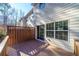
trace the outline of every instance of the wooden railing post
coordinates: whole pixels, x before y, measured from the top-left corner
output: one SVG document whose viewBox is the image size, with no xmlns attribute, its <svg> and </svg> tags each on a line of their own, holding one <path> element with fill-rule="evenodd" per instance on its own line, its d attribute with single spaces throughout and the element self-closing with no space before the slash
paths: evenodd
<svg viewBox="0 0 79 59">
<path fill-rule="evenodd" d="M 75 39 L 74 42 L 74 54 L 77 56 L 79 56 L 79 40 Z"/>
</svg>

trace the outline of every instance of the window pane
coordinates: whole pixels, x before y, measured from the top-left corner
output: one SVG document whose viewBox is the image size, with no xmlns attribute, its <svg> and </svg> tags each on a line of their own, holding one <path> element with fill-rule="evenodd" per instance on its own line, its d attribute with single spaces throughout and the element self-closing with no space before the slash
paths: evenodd
<svg viewBox="0 0 79 59">
<path fill-rule="evenodd" d="M 68 21 L 64 21 L 64 30 L 68 30 Z"/>
<path fill-rule="evenodd" d="M 46 31 L 46 36 L 49 37 L 54 37 L 54 31 Z"/>
<path fill-rule="evenodd" d="M 68 21 L 67 20 L 65 21 L 60 21 L 55 23 L 55 30 L 68 30 Z"/>
<path fill-rule="evenodd" d="M 68 32 L 66 31 L 56 31 L 55 36 L 56 39 L 67 40 L 68 40 Z"/>
<path fill-rule="evenodd" d="M 57 21 L 55 24 L 55 30 L 58 30 L 58 27 L 59 25 Z"/>
<path fill-rule="evenodd" d="M 54 30 L 54 23 L 49 23 L 51 24 L 46 24 L 46 30 Z"/>
</svg>

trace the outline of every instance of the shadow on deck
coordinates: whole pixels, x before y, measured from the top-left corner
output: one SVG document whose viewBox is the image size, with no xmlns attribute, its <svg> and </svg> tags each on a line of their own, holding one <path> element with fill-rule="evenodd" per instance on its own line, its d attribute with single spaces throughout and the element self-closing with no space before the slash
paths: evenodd
<svg viewBox="0 0 79 59">
<path fill-rule="evenodd" d="M 7 52 L 8 55 L 11 56 L 17 56 L 15 55 L 19 56 L 23 55 L 21 56 L 28 56 L 26 55 L 31 56 L 73 56 L 74 54 L 70 52 L 63 50 L 65 49 L 55 47 L 43 42 L 38 41 L 34 40 L 30 40 L 32 41 L 28 41 L 20 44 L 15 45 L 12 47 L 8 47 Z"/>
</svg>

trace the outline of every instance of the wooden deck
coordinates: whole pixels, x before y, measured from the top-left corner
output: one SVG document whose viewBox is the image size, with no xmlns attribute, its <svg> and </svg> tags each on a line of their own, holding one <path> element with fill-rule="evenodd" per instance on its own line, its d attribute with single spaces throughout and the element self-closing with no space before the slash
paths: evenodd
<svg viewBox="0 0 79 59">
<path fill-rule="evenodd" d="M 16 50 L 17 51 L 18 50 L 20 54 L 19 56 L 74 56 L 74 54 L 72 52 L 69 52 L 61 48 L 58 47 L 52 46 L 46 43 L 39 42 L 34 40 L 31 41 L 27 41 L 28 42 L 22 43 L 22 44 L 18 44 L 18 45 L 16 45 L 13 47 L 13 50 Z M 16 52 L 12 52 L 12 53 L 14 53 L 14 54 L 11 54 L 11 52 L 12 50 L 11 50 L 12 48 L 10 49 L 11 51 L 9 52 L 9 55 L 11 56 L 11 55 L 14 55 L 15 56 L 14 54 L 18 54 Z M 8 50 L 9 50 L 9 49 Z M 11 54 L 11 55 L 10 54 Z"/>
<path fill-rule="evenodd" d="M 19 56 L 23 55 L 21 56 L 28 56 L 26 55 L 31 56 L 29 55 L 30 53 L 32 57 L 32 55 L 35 56 L 72 56 L 75 54 L 71 52 L 69 52 L 59 47 L 55 47 L 54 45 L 49 45 L 51 44 L 39 42 L 35 40 L 35 29 L 34 28 L 20 27 L 16 27 L 10 26 L 7 28 L 8 32 L 9 38 L 6 43 L 6 44 L 5 48 L 4 46 L 5 54 L 3 54 L 4 56 L 7 55 L 12 55 L 8 53 L 7 51 L 8 47 L 14 48 L 12 49 L 16 51 L 14 52 L 12 51 L 11 52 L 10 49 L 8 51 L 10 51 L 10 53 L 12 52 L 13 53 L 16 53 L 16 55 L 14 54 L 16 56 L 17 55 L 18 57 L 17 53 L 17 50 L 15 49 L 21 48 L 19 49 L 20 55 Z M 16 48 L 17 45 L 18 48 Z M 23 50 L 24 48 L 24 52 Z M 27 43 L 24 43 L 25 42 Z M 13 47 L 14 46 L 16 47 Z"/>
</svg>

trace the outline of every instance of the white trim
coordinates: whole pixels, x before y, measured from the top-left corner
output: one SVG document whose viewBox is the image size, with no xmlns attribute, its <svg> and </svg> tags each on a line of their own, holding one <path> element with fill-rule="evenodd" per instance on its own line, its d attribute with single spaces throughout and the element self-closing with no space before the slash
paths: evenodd
<svg viewBox="0 0 79 59">
<path fill-rule="evenodd" d="M 44 32 L 44 37 L 46 40 L 46 24 L 43 26 L 45 27 Z"/>
<path fill-rule="evenodd" d="M 53 30 L 45 30 L 48 31 L 55 31 Z"/>
<path fill-rule="evenodd" d="M 57 31 L 69 31 L 67 30 L 54 30 Z"/>
<path fill-rule="evenodd" d="M 68 20 L 68 41 L 70 44 L 70 33 L 69 29 L 70 25 L 69 27 L 70 23 L 70 20 Z"/>
<path fill-rule="evenodd" d="M 55 31 L 56 33 L 55 28 L 55 21 L 54 24 L 54 40 L 55 38 Z"/>
<path fill-rule="evenodd" d="M 35 39 L 37 39 L 37 27 L 35 27 Z"/>
</svg>

